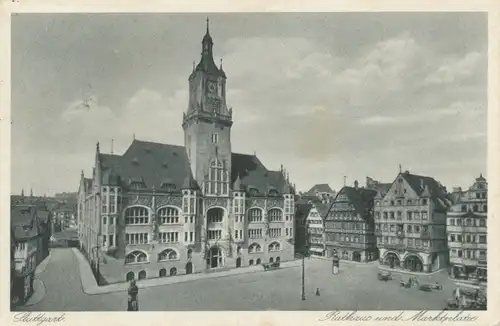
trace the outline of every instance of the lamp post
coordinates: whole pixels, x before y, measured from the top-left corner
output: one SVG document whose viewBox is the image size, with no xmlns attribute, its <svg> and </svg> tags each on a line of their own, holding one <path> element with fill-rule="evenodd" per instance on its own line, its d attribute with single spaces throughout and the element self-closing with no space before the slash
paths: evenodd
<svg viewBox="0 0 500 326">
<path fill-rule="evenodd" d="M 302 295 L 301 299 L 304 300 L 306 300 L 305 293 L 305 256 L 303 253 L 302 258 Z"/>
</svg>

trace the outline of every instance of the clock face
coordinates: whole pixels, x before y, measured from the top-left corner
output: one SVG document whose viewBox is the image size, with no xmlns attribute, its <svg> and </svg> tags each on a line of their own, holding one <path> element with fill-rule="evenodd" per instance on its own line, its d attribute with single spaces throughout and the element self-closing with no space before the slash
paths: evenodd
<svg viewBox="0 0 500 326">
<path fill-rule="evenodd" d="M 208 90 L 211 92 L 215 92 L 217 89 L 217 85 L 215 83 L 209 82 L 208 85 Z"/>
</svg>

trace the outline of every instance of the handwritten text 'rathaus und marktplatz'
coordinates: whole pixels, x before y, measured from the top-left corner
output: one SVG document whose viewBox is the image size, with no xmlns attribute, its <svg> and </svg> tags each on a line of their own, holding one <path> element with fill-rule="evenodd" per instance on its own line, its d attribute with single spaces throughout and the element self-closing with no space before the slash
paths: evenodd
<svg viewBox="0 0 500 326">
<path fill-rule="evenodd" d="M 443 323 L 448 322 L 475 322 L 480 316 L 473 316 L 470 312 L 458 311 L 454 312 L 446 311 L 439 311 L 431 312 L 426 310 L 422 310 L 417 312 L 400 311 L 393 315 L 385 316 L 372 316 L 372 315 L 357 311 L 332 311 L 328 313 L 322 318 L 319 319 L 319 321 L 364 322 L 362 321 L 373 322 L 386 322 L 390 321 L 413 322 L 439 322 Z"/>
</svg>

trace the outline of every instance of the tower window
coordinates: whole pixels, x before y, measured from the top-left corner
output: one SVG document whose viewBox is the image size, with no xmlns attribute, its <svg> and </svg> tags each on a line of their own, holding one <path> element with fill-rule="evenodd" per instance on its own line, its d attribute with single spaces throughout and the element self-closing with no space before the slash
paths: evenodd
<svg viewBox="0 0 500 326">
<path fill-rule="evenodd" d="M 212 136 L 212 142 L 213 144 L 217 144 L 218 142 L 218 135 L 217 133 L 213 133 Z"/>
</svg>

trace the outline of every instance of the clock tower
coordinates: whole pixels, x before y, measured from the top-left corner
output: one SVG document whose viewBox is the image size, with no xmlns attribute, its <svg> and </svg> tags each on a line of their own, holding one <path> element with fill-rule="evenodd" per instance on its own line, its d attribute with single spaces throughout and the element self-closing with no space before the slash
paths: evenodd
<svg viewBox="0 0 500 326">
<path fill-rule="evenodd" d="M 231 166 L 231 145 L 230 132 L 232 124 L 232 110 L 226 106 L 226 76 L 222 68 L 222 60 L 219 69 L 215 64 L 213 56 L 213 42 L 209 32 L 209 25 L 207 20 L 207 29 L 202 41 L 201 61 L 195 66 L 193 63 L 193 70 L 189 77 L 189 101 L 187 111 L 183 115 L 183 127 L 185 135 L 185 146 L 193 175 L 204 194 L 221 195 L 228 195 L 229 191 L 225 184 L 229 185 Z M 218 169 L 214 180 L 211 170 L 214 165 Z M 213 189 L 211 182 L 218 185 Z"/>
</svg>

